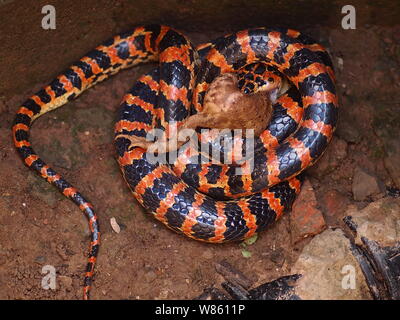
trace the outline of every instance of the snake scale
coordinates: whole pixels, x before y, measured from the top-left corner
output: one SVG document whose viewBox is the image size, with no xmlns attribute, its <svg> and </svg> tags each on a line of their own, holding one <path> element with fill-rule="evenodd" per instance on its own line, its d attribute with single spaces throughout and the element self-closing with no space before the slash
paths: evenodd
<svg viewBox="0 0 400 320">
<path fill-rule="evenodd" d="M 29 129 L 36 118 L 67 103 L 89 88 L 121 70 L 146 62 L 158 61 L 158 67 L 140 78 L 123 99 L 115 127 L 115 143 L 117 159 L 125 179 L 135 197 L 145 209 L 170 228 L 197 240 L 217 243 L 245 239 L 266 228 L 290 208 L 301 187 L 301 173 L 321 156 L 330 141 L 337 122 L 338 106 L 332 62 L 326 50 L 315 41 L 295 30 L 279 28 L 254 28 L 227 35 L 196 47 L 181 33 L 169 27 L 160 25 L 137 26 L 133 31 L 120 34 L 105 42 L 76 62 L 49 84 L 24 102 L 18 111 L 12 128 L 14 143 L 25 164 L 39 174 L 80 207 L 89 221 L 91 236 L 89 255 L 84 282 L 84 298 L 88 299 L 100 242 L 98 219 L 91 204 L 71 185 L 37 155 L 29 142 Z M 146 150 L 139 147 L 132 147 L 126 135 L 143 137 L 155 127 L 164 128 L 170 122 L 182 123 L 186 118 L 200 111 L 206 92 L 214 78 L 224 73 L 253 70 L 256 78 L 259 66 L 264 64 L 276 69 L 290 81 L 293 87 L 276 101 L 271 122 L 255 141 L 253 171 L 243 174 L 236 174 L 235 165 L 219 163 L 195 163 L 179 157 L 171 164 L 155 163 L 148 160 Z"/>
</svg>

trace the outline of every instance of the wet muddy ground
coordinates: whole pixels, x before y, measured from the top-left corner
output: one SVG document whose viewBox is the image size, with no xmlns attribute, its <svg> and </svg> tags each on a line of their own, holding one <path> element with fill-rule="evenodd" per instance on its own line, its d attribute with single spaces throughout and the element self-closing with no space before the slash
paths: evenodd
<svg viewBox="0 0 400 320">
<path fill-rule="evenodd" d="M 92 295 L 93 299 L 191 299 L 201 294 L 204 288 L 221 283 L 221 279 L 215 270 L 216 263 L 225 260 L 259 284 L 290 273 L 291 267 L 309 240 L 297 238 L 292 232 L 295 222 L 289 213 L 265 232 L 261 233 L 255 243 L 246 247 L 239 243 L 218 245 L 200 243 L 175 234 L 146 214 L 131 195 L 120 174 L 112 145 L 113 125 L 121 97 L 141 74 L 151 69 L 151 64 L 126 71 L 90 90 L 66 106 L 44 116 L 36 121 L 31 132 L 31 142 L 38 154 L 92 201 L 98 213 L 102 231 L 102 243 Z M 11 137 L 11 125 L 19 104 L 86 52 L 114 34 L 142 22 L 173 23 L 167 13 L 194 16 L 200 1 L 178 1 L 160 7 L 158 16 L 141 2 L 144 19 L 132 18 L 129 13 L 140 13 L 140 7 L 121 1 L 73 3 L 55 1 L 60 23 L 55 31 L 40 29 L 40 1 L 25 1 L 32 6 L 24 6 L 18 1 L 1 1 L 0 6 L 1 53 L 0 82 L 0 299 L 76 299 L 81 297 L 81 287 L 89 234 L 86 220 L 72 202 L 64 198 L 55 189 L 25 167 L 14 149 Z M 370 202 L 386 196 L 386 186 L 400 187 L 400 97 L 400 26 L 390 22 L 395 12 L 388 9 L 387 24 L 368 23 L 372 16 L 371 9 L 363 7 L 357 30 L 343 30 L 339 24 L 340 13 L 329 15 L 329 25 L 319 18 L 314 26 L 305 18 L 296 25 L 296 15 L 290 15 L 290 25 L 314 37 L 327 47 L 335 65 L 341 110 L 339 123 L 334 139 L 325 155 L 307 174 L 315 194 L 317 209 L 321 211 L 327 228 L 339 226 L 347 206 L 353 204 L 361 208 Z M 219 24 L 204 26 L 201 22 L 201 13 L 207 22 L 215 16 L 201 11 L 190 27 L 181 17 L 175 24 L 197 44 L 246 26 L 246 17 L 229 23 L 225 29 Z M 43 265 L 53 265 L 57 272 L 57 287 L 55 291 L 41 289 Z M 241 11 L 240 2 L 234 0 L 235 6 L 225 11 L 226 15 Z M 112 230 L 110 222 L 113 216 L 122 229 L 118 234 Z M 250 26 L 262 19 L 259 13 Z M 376 183 L 375 190 L 367 190 Z"/>
</svg>

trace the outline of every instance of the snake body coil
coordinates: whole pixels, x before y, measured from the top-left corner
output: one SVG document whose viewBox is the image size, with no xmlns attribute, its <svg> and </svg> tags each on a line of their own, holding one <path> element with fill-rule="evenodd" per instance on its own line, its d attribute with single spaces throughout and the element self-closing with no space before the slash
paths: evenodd
<svg viewBox="0 0 400 320">
<path fill-rule="evenodd" d="M 96 215 L 91 204 L 73 187 L 43 161 L 33 150 L 29 141 L 29 128 L 35 119 L 75 98 L 85 90 L 121 70 L 147 61 L 159 61 L 158 68 L 141 77 L 124 98 L 115 128 L 115 144 L 122 173 L 134 195 L 145 209 L 170 228 L 195 239 L 210 242 L 223 242 L 244 239 L 266 228 L 290 208 L 301 185 L 300 173 L 318 159 L 327 147 L 336 125 L 338 108 L 334 77 L 331 60 L 323 47 L 295 30 L 259 28 L 245 30 L 220 38 L 196 48 L 180 33 L 166 26 L 150 25 L 135 28 L 132 32 L 120 34 L 87 54 L 48 85 L 30 98 L 19 108 L 13 127 L 13 135 L 15 146 L 25 163 L 77 204 L 90 221 L 91 241 L 84 287 L 84 297 L 88 298 L 99 245 L 100 234 Z M 130 140 L 120 136 L 125 135 L 144 137 L 152 128 L 165 128 L 171 122 L 181 123 L 189 116 L 201 110 L 205 94 L 213 79 L 222 73 L 236 72 L 245 66 L 262 62 L 270 65 L 287 77 L 294 87 L 277 100 L 271 123 L 256 141 L 254 170 L 249 174 L 237 175 L 232 165 L 218 164 L 195 164 L 179 156 L 172 166 L 148 161 L 145 149 L 130 147 Z"/>
</svg>

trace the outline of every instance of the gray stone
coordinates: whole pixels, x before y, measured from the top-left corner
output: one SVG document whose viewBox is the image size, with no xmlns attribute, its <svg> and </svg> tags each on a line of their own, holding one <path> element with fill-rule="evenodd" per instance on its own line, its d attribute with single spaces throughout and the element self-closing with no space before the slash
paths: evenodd
<svg viewBox="0 0 400 320">
<path fill-rule="evenodd" d="M 296 294 L 302 299 L 309 300 L 368 300 L 372 298 L 362 272 L 357 261 L 354 257 L 350 249 L 350 243 L 341 230 L 336 230 L 326 230 L 322 233 L 314 237 L 308 245 L 303 250 L 295 264 L 291 270 L 291 274 L 298 273 L 304 275 L 297 282 L 295 289 Z M 348 287 L 349 269 L 354 275 L 354 288 Z"/>
<path fill-rule="evenodd" d="M 357 167 L 354 172 L 352 187 L 353 196 L 356 201 L 363 201 L 368 199 L 368 197 L 381 193 L 383 190 L 381 183 L 376 177 L 368 173 L 361 168 Z"/>
<path fill-rule="evenodd" d="M 346 212 L 346 216 L 351 216 L 353 221 L 357 227 L 357 235 L 356 242 L 361 244 L 361 236 L 377 242 L 382 246 L 391 246 L 400 240 L 400 198 L 395 198 L 387 197 L 374 202 L 370 204 L 362 210 L 358 210 L 355 206 L 350 206 Z"/>
</svg>

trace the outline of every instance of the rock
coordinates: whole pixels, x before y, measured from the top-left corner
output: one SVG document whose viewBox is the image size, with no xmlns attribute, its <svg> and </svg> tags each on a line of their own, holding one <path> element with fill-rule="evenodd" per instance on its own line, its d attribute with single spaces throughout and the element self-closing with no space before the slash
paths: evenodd
<svg viewBox="0 0 400 320">
<path fill-rule="evenodd" d="M 291 236 L 292 243 L 295 244 L 307 237 L 315 235 L 323 231 L 326 227 L 325 221 L 321 211 L 317 207 L 317 202 L 313 188 L 309 180 L 305 180 L 300 193 L 293 205 L 292 211 L 290 216 Z"/>
<path fill-rule="evenodd" d="M 339 57 L 336 57 L 337 61 L 337 65 L 339 70 L 342 71 L 343 69 L 343 58 Z"/>
<path fill-rule="evenodd" d="M 297 282 L 295 289 L 296 294 L 302 299 L 321 300 L 362 300 L 371 299 L 370 293 L 362 272 L 350 249 L 350 243 L 341 230 L 326 230 L 322 233 L 314 237 L 308 245 L 304 249 L 290 272 L 304 275 Z"/>
<path fill-rule="evenodd" d="M 368 173 L 361 168 L 357 167 L 354 172 L 352 187 L 353 196 L 356 201 L 362 201 L 367 200 L 370 196 L 379 194 L 379 193 L 383 192 L 383 188 L 381 186 L 382 183 L 374 176 Z"/>
<path fill-rule="evenodd" d="M 321 205 L 323 210 L 324 217 L 327 224 L 331 226 L 335 226 L 339 225 L 339 221 L 345 216 L 345 214 L 349 200 L 346 196 L 334 189 L 328 191 L 322 195 L 321 201 Z"/>
<path fill-rule="evenodd" d="M 362 210 L 358 210 L 354 207 L 350 207 L 344 220 L 345 223 L 355 238 L 353 249 L 353 253 L 363 268 L 363 272 L 371 290 L 371 293 L 376 300 L 400 300 L 400 222 L 399 218 L 400 204 L 400 199 L 388 197 L 372 203 Z"/>
<path fill-rule="evenodd" d="M 117 222 L 115 217 L 113 217 L 110 219 L 110 223 L 112 228 L 117 234 L 120 233 L 121 229 L 118 223 Z"/>
<path fill-rule="evenodd" d="M 357 226 L 357 234 L 356 243 L 361 244 L 361 236 L 377 242 L 382 246 L 389 246 L 393 245 L 400 240 L 400 199 L 388 197 L 379 200 L 370 204 L 361 210 L 357 210 L 357 208 L 353 206 L 346 211 L 346 216 L 351 216 L 352 222 Z"/>
</svg>

